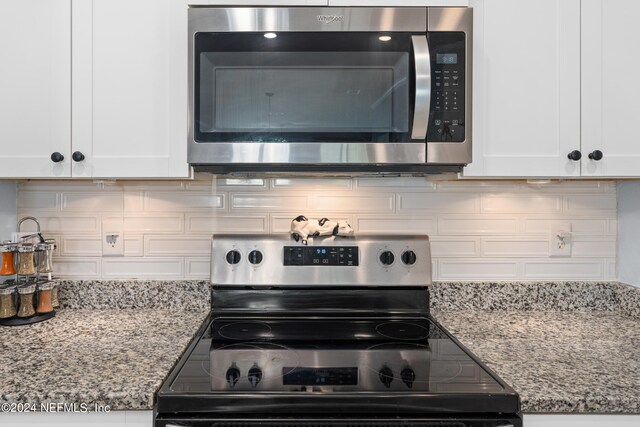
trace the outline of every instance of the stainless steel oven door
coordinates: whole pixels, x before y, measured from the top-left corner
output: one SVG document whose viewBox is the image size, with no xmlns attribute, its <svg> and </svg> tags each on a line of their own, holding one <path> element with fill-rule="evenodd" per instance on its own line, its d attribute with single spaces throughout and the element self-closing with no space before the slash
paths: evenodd
<svg viewBox="0 0 640 427">
<path fill-rule="evenodd" d="M 430 158 L 436 163 L 468 164 L 463 149 L 448 150 L 447 145 L 468 145 L 464 130 L 468 121 L 437 116 L 454 114 L 434 111 L 440 106 L 432 96 L 432 64 L 437 67 L 429 42 L 431 35 L 427 35 L 427 8 L 190 8 L 189 13 L 190 43 L 189 74 L 189 162 L 193 164 L 426 164 Z M 444 18 L 435 21 L 442 32 L 445 26 L 455 25 L 442 8 Z M 429 153 L 427 141 L 434 138 L 443 144 L 434 146 L 435 153 Z M 459 109 L 471 105 L 462 94 Z M 469 61 L 464 58 L 459 61 L 464 68 Z M 462 35 L 462 53 L 466 38 Z"/>
</svg>

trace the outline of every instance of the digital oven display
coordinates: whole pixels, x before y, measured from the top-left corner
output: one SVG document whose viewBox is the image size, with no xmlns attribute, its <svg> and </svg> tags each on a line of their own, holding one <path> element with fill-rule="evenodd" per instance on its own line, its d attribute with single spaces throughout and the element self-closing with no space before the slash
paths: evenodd
<svg viewBox="0 0 640 427">
<path fill-rule="evenodd" d="M 310 247 L 298 246 L 288 246 L 284 248 L 284 266 L 358 266 L 358 247 L 354 246 L 343 247 L 327 246 Z"/>
<path fill-rule="evenodd" d="M 436 54 L 436 63 L 439 64 L 443 64 L 447 65 L 452 64 L 457 64 L 458 62 L 457 54 L 453 53 L 447 53 L 445 54 Z"/>
<path fill-rule="evenodd" d="M 282 367 L 283 377 L 283 385 L 321 386 L 326 385 L 330 385 L 334 386 L 341 385 L 345 386 L 350 385 L 354 386 L 358 384 L 358 367 L 352 367 L 311 368 L 305 367 L 292 368 L 291 367 Z"/>
</svg>

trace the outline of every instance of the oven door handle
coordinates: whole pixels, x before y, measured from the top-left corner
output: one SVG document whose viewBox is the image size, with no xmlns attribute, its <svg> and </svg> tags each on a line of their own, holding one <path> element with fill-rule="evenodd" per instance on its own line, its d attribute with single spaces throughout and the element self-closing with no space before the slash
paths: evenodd
<svg viewBox="0 0 640 427">
<path fill-rule="evenodd" d="M 426 137 L 430 113 L 431 97 L 431 61 L 428 41 L 426 35 L 415 35 L 411 37 L 414 55 L 415 75 L 415 95 L 413 125 L 411 134 L 411 138 L 415 140 L 424 140 Z"/>
</svg>

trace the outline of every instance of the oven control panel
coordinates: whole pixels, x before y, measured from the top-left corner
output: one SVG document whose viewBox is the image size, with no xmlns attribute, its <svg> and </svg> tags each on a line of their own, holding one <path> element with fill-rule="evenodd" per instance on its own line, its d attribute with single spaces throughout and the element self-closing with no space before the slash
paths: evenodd
<svg viewBox="0 0 640 427">
<path fill-rule="evenodd" d="M 465 138 L 465 96 L 466 92 L 465 77 L 465 34 L 461 32 L 443 32 L 439 33 L 428 33 L 429 44 L 434 47 L 430 53 L 431 57 L 432 83 L 431 81 L 431 105 L 427 138 L 428 142 L 463 142 Z"/>
<path fill-rule="evenodd" d="M 307 245 L 295 241 L 289 234 L 277 235 L 215 235 L 212 240 L 211 259 L 211 281 L 214 286 L 351 286 L 425 286 L 431 282 L 431 256 L 428 235 L 367 235 L 351 237 L 321 236 L 308 239 Z"/>
<path fill-rule="evenodd" d="M 300 266 L 359 266 L 358 253 L 358 246 L 341 247 L 335 246 L 284 246 L 284 265 L 289 266 L 297 265 Z"/>
</svg>

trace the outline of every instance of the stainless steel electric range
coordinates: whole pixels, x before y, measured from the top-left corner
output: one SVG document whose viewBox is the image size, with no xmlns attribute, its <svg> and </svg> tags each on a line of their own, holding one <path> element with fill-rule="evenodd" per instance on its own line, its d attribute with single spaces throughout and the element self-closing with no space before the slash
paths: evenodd
<svg viewBox="0 0 640 427">
<path fill-rule="evenodd" d="M 353 238 L 334 237 L 310 239 L 308 245 L 295 242 L 288 236 L 215 235 L 212 244 L 212 310 L 186 351 L 158 392 L 155 410 L 155 426 L 280 427 L 491 427 L 522 426 L 519 396 L 430 316 L 428 286 L 431 282 L 431 255 L 428 236 L 361 236 Z"/>
</svg>

